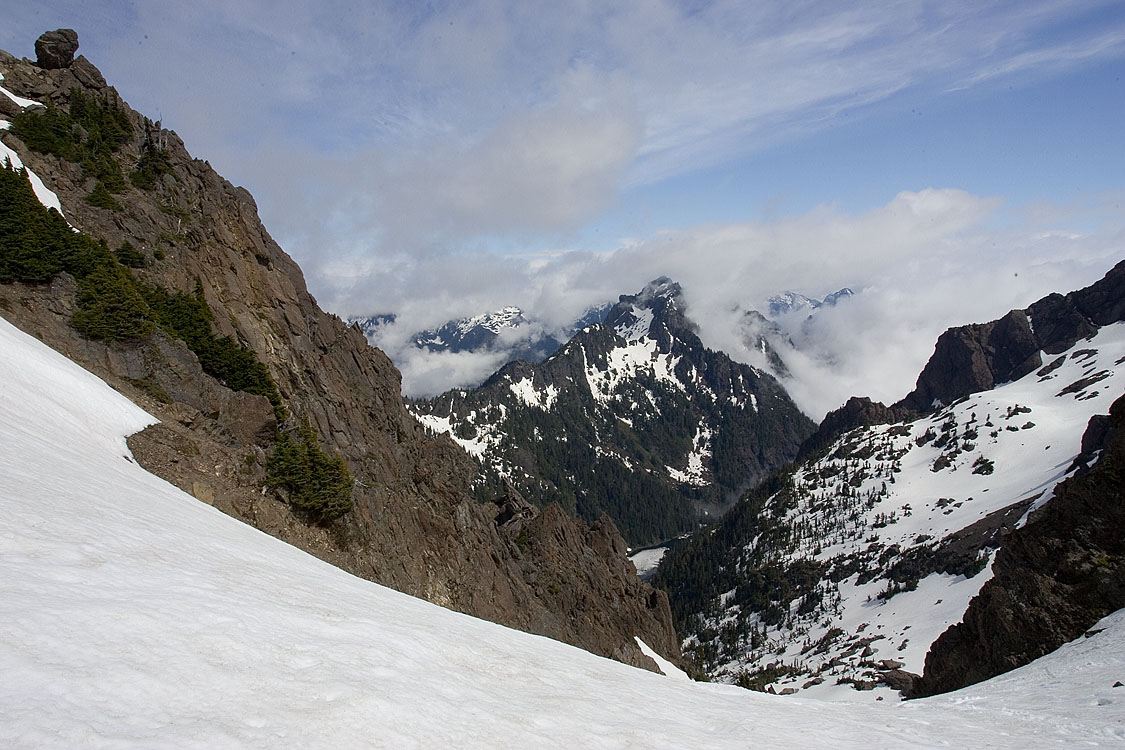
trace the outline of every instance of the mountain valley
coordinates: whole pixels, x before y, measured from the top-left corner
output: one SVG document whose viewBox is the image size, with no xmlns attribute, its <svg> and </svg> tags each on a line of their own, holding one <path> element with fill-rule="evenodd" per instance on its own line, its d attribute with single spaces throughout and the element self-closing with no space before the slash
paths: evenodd
<svg viewBox="0 0 1125 750">
<path fill-rule="evenodd" d="M 298 267 L 262 226 L 253 197 L 192 156 L 175 132 L 133 110 L 62 29 L 43 35 L 37 62 L 0 52 L 0 370 L 6 383 L 0 400 L 6 580 L 22 615 L 1 621 L 0 663 L 16 677 L 0 701 L 0 735 L 14 747 L 42 744 L 48 715 L 69 742 L 82 744 L 84 722 L 128 744 L 154 740 L 141 719 L 93 709 L 102 668 L 114 676 L 106 693 L 135 709 L 144 690 L 162 696 L 158 724 L 175 723 L 177 701 L 193 708 L 177 739 L 266 747 L 309 736 L 309 726 L 344 744 L 387 726 L 389 744 L 580 745 L 604 730 L 607 743 L 738 747 L 750 736 L 796 745 L 846 736 L 842 746 L 947 746 L 979 741 L 1001 747 L 1125 737 L 1109 678 L 1125 664 L 1124 581 L 1125 260 L 1087 288 L 1049 295 L 995 320 L 946 330 L 911 392 L 890 406 L 857 395 L 814 423 L 789 396 L 787 355 L 800 350 L 800 333 L 864 295 L 846 287 L 820 300 L 785 291 L 758 310 L 738 307 L 735 334 L 757 367 L 705 346 L 682 285 L 664 275 L 560 330 L 548 330 L 532 311 L 511 306 L 411 333 L 409 346 L 434 355 L 486 353 L 508 362 L 482 383 L 429 398 L 404 398 L 400 369 L 376 344 L 399 321 L 393 313 L 343 320 L 319 307 Z M 232 709 L 184 695 L 234 685 Z M 65 674 L 75 674 L 76 719 L 64 718 Z M 405 714 L 429 695 L 441 720 Z M 282 685 L 309 680 L 315 709 Z M 265 685 L 262 716 L 247 696 Z M 803 734 L 792 728 L 811 717 L 824 721 Z"/>
</svg>

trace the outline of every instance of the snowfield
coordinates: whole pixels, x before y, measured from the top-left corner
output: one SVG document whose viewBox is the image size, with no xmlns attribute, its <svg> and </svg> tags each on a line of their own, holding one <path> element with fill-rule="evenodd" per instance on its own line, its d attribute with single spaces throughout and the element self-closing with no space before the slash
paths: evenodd
<svg viewBox="0 0 1125 750">
<path fill-rule="evenodd" d="M 1125 739 L 1125 689 L 1111 686 L 1125 677 L 1125 612 L 1104 620 L 1104 631 L 1072 644 L 1017 672 L 948 696 L 899 704 L 851 705 L 751 693 L 731 686 L 695 684 L 628 667 L 561 644 L 454 613 L 359 579 L 241 524 L 145 472 L 133 462 L 122 437 L 152 422 L 152 418 L 84 370 L 0 320 L 0 680 L 0 746 L 7 748 L 180 747 L 184 748 L 681 747 L 714 748 L 777 747 L 889 748 L 968 747 L 1020 748 L 1116 745 Z"/>
</svg>

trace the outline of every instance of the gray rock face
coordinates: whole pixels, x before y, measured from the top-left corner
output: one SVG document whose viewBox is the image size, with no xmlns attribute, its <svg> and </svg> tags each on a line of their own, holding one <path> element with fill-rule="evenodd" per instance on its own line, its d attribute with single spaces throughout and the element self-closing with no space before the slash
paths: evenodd
<svg viewBox="0 0 1125 750">
<path fill-rule="evenodd" d="M 72 29 L 60 29 L 46 32 L 35 41 L 35 49 L 39 67 L 50 70 L 66 68 L 70 66 L 73 61 L 75 53 L 79 46 L 77 33 Z"/>
<path fill-rule="evenodd" d="M 70 71 L 78 80 L 83 86 L 93 89 L 101 89 L 106 87 L 107 83 L 99 70 L 84 56 L 80 55 L 73 62 L 70 66 Z"/>
</svg>

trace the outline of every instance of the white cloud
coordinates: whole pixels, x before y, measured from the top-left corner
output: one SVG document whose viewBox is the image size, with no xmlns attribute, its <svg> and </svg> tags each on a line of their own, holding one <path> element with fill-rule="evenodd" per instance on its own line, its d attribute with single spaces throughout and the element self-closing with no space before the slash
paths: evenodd
<svg viewBox="0 0 1125 750">
<path fill-rule="evenodd" d="M 816 326 L 790 329 L 801 353 L 787 355 L 794 378 L 786 384 L 799 405 L 816 419 L 854 394 L 893 402 L 910 391 L 939 334 L 950 326 L 989 321 L 1054 291 L 1066 292 L 1092 283 L 1120 259 L 1125 241 L 1125 214 L 1093 232 L 1043 230 L 1040 225 L 1006 224 L 1000 201 L 955 190 L 926 190 L 896 195 L 887 205 L 854 216 L 825 206 L 801 216 L 774 221 L 711 225 L 662 234 L 604 255 L 571 252 L 552 257 L 519 258 L 477 255 L 437 258 L 404 267 L 393 283 L 405 293 L 386 309 L 399 310 L 401 335 L 444 321 L 443 310 L 456 309 L 459 316 L 515 303 L 557 327 L 575 319 L 589 306 L 635 292 L 650 279 L 666 274 L 683 284 L 690 316 L 699 323 L 705 344 L 757 365 L 737 333 L 741 309 L 765 309 L 766 298 L 789 288 L 818 298 L 849 285 L 860 294 L 818 314 Z M 390 346 L 408 393 L 431 394 L 452 386 L 478 383 L 491 372 L 494 357 L 477 366 L 466 356 L 448 360 L 417 354 L 400 341 Z M 435 284 L 450 291 L 450 299 L 434 300 L 421 294 L 430 273 L 443 275 Z M 466 304 L 458 306 L 452 299 L 463 292 Z"/>
</svg>

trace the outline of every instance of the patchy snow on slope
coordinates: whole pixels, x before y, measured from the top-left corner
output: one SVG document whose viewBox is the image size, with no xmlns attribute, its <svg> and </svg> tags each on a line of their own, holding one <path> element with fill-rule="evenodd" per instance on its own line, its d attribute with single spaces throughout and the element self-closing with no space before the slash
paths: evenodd
<svg viewBox="0 0 1125 750">
<path fill-rule="evenodd" d="M 654 339 L 644 338 L 629 342 L 627 345 L 613 348 L 607 355 L 607 361 L 604 370 L 586 361 L 585 372 L 590 391 L 596 401 L 603 404 L 608 403 L 623 384 L 632 380 L 642 373 L 649 375 L 659 382 L 667 383 L 680 391 L 686 391 L 685 387 L 675 375 L 675 368 L 680 359 L 673 355 L 659 352 L 657 343 Z"/>
<path fill-rule="evenodd" d="M 644 642 L 639 636 L 634 636 L 635 641 L 642 652 L 656 663 L 658 668 L 665 676 L 678 680 L 690 682 L 692 681 L 688 674 L 661 656 Z"/>
<path fill-rule="evenodd" d="M 511 383 L 510 388 L 513 394 L 526 405 L 549 411 L 556 401 L 559 393 L 558 387 L 549 384 L 541 391 L 537 389 L 530 378 L 524 378 L 518 381 Z"/>
<path fill-rule="evenodd" d="M 854 749 L 964 747 L 1069 747 L 1125 739 L 1119 690 L 1110 687 L 1125 669 L 1125 617 L 1118 613 L 1102 622 L 1103 631 L 1009 675 L 945 696 L 902 704 L 848 705 L 762 695 L 723 685 L 693 683 L 639 670 L 562 644 L 451 612 L 350 575 L 229 517 L 144 471 L 132 461 L 122 436 L 152 422 L 152 418 L 91 375 L 0 319 L 0 674 L 0 746 L 17 750 L 48 747 L 275 748 L 431 747 L 650 748 L 779 746 Z"/>
<path fill-rule="evenodd" d="M 45 185 L 40 177 L 24 165 L 17 153 L 0 141 L 0 165 L 6 163 L 13 169 L 25 169 L 35 194 L 40 203 L 48 208 L 53 208 L 63 214 L 58 196 Z M 2 93 L 22 108 L 26 108 L 30 106 L 43 106 L 38 102 L 16 96 L 4 88 L 0 87 Z M 0 119 L 0 130 L 10 130 L 10 122 Z M 0 82 L 4 75 L 0 72 Z"/>
<path fill-rule="evenodd" d="M 633 323 L 626 325 L 619 325 L 614 329 L 616 334 L 630 343 L 647 337 L 654 318 L 654 311 L 648 307 L 640 307 L 633 305 L 631 309 L 631 314 L 633 318 Z"/>
<path fill-rule="evenodd" d="M 721 655 L 710 672 L 732 681 L 776 663 L 783 673 L 770 683 L 777 689 L 793 688 L 836 697 L 843 691 L 855 699 L 898 698 L 889 688 L 867 689 L 891 660 L 904 670 L 921 674 L 929 646 L 949 626 L 957 622 L 991 574 L 991 555 L 983 551 L 974 559 L 944 552 L 957 546 L 947 540 L 988 536 L 981 528 L 1013 524 L 1036 502 L 1046 502 L 1057 483 L 1068 475 L 1090 416 L 1105 412 L 1125 388 L 1125 323 L 1116 323 L 1058 356 L 1043 355 L 1047 365 L 1021 379 L 971 396 L 911 424 L 884 425 L 852 431 L 838 440 L 822 457 L 795 471 L 791 489 L 771 500 L 783 512 L 779 524 L 788 530 L 781 548 L 758 549 L 763 544 L 777 545 L 776 536 L 756 537 L 742 550 L 745 560 L 775 555 L 793 565 L 818 565 L 823 572 L 815 586 L 768 617 L 743 607 L 736 598 L 723 602 L 721 611 L 704 622 L 714 633 Z M 735 633 L 753 634 L 747 642 L 728 646 Z M 943 564 L 961 573 L 941 573 Z M 852 684 L 865 688 L 860 694 L 850 690 Z"/>
<path fill-rule="evenodd" d="M 685 470 L 680 470 L 670 467 L 666 467 L 669 474 L 675 481 L 694 486 L 708 486 L 711 482 L 707 475 L 707 462 L 711 457 L 711 450 L 710 443 L 714 432 L 705 424 L 701 424 L 694 437 L 692 450 L 687 457 Z"/>
<path fill-rule="evenodd" d="M 457 430 L 449 415 L 441 417 L 411 411 L 412 415 L 425 427 L 437 434 L 445 433 L 458 445 L 471 455 L 480 460 L 502 440 L 494 424 L 482 423 L 479 427 L 475 425 L 477 413 L 473 411 L 466 420 L 466 426 Z M 501 421 L 506 410 L 502 404 L 497 407 L 501 413 Z M 463 437 L 466 429 L 473 434 L 473 437 Z M 498 464 L 498 469 L 503 474 L 503 469 Z"/>
<path fill-rule="evenodd" d="M 0 165 L 9 165 L 13 169 L 25 169 L 35 195 L 41 204 L 48 208 L 52 208 L 62 214 L 61 202 L 56 194 L 47 187 L 39 176 L 33 171 L 25 166 L 16 152 L 0 141 Z M 0 130 L 6 130 L 11 125 L 6 121 L 0 119 Z"/>
<path fill-rule="evenodd" d="M 4 87 L 0 85 L 0 92 L 22 109 L 32 106 L 43 106 L 41 103 L 33 100 L 17 96 Z M 0 81 L 4 81 L 4 76 L 0 72 Z"/>
</svg>

